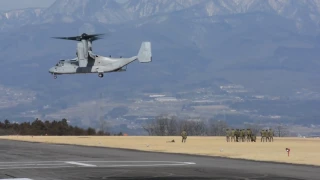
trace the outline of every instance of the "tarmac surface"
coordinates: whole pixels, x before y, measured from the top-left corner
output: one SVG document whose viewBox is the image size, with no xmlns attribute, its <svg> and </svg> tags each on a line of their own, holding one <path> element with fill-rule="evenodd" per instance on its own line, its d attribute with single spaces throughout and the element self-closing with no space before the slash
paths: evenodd
<svg viewBox="0 0 320 180">
<path fill-rule="evenodd" d="M 320 179 L 320 167 L 312 166 L 295 165 L 276 163 L 252 161 L 202 156 L 149 152 L 144 152 L 132 150 L 125 150 L 109 148 L 66 145 L 24 142 L 4 140 L 0 140 L 0 149 L 1 153 L 0 160 L 0 179 L 14 179 L 35 180 L 80 179 L 78 180 L 87 179 L 99 180 L 106 179 L 116 180 L 129 179 L 142 179 L 146 180 L 151 179 L 155 180 L 159 179 L 174 180 L 178 179 L 193 180 L 205 180 L 209 179 L 218 180 L 267 180 L 271 179 L 276 180 L 292 180 L 305 179 L 312 180 Z"/>
</svg>

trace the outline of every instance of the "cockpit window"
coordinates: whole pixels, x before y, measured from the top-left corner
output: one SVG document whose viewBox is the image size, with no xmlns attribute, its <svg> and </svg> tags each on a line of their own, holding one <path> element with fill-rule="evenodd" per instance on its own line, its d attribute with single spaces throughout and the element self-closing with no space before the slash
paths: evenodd
<svg viewBox="0 0 320 180">
<path fill-rule="evenodd" d="M 69 62 L 72 64 L 77 64 L 77 61 L 75 60 L 70 60 Z"/>
<path fill-rule="evenodd" d="M 56 65 L 57 66 L 63 66 L 64 64 L 64 60 L 60 60 Z"/>
</svg>

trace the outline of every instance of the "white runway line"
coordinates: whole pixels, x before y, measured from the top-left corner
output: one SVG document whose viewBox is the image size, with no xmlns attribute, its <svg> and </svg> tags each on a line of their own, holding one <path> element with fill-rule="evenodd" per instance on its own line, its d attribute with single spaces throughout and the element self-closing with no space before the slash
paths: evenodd
<svg viewBox="0 0 320 180">
<path fill-rule="evenodd" d="M 136 164 L 128 165 L 122 164 L 124 165 L 102 165 L 98 167 L 153 167 L 168 166 L 174 166 L 189 165 L 187 164 L 150 164 L 142 165 L 142 164 L 140 165 Z"/>
<path fill-rule="evenodd" d="M 110 162 L 119 163 L 165 163 L 180 164 L 197 164 L 193 162 L 187 162 L 171 161 L 76 161 L 79 162 L 85 162 L 100 163 L 106 163 Z"/>
<path fill-rule="evenodd" d="M 72 168 L 75 166 L 52 166 L 50 167 L 51 166 L 44 167 L 46 166 L 43 166 L 39 167 L 41 166 L 33 167 L 22 167 L 16 166 L 18 167 L 0 167 L 0 170 L 4 170 L 15 169 L 52 169 L 67 168 Z"/>
<path fill-rule="evenodd" d="M 11 165 L 0 164 L 0 168 L 3 167 L 10 167 L 25 166 L 57 166 L 66 165 L 61 163 L 62 164 L 26 164 L 20 163 L 22 164 L 9 164 Z"/>
<path fill-rule="evenodd" d="M 193 164 L 191 165 L 197 164 L 193 162 L 182 162 L 189 165 Z"/>
<path fill-rule="evenodd" d="M 49 164 L 54 163 L 60 163 L 58 162 L 63 163 L 65 163 L 65 161 L 18 161 L 14 162 L 13 161 L 9 162 L 0 162 L 0 164 L 19 164 L 34 163 L 39 163 L 37 164 L 42 163 L 51 163 Z"/>
<path fill-rule="evenodd" d="M 1 180 L 31 180 L 33 179 L 25 178 L 13 178 L 9 179 L 0 179 Z"/>
<path fill-rule="evenodd" d="M 149 167 L 170 166 L 179 166 L 192 165 L 197 164 L 193 162 L 189 162 L 167 161 L 92 161 L 72 160 L 70 161 L 45 161 L 23 162 L 0 162 L 0 170 L 11 169 L 46 169 L 67 168 L 74 168 L 82 166 L 83 167 L 100 167 L 104 168 L 109 167 Z"/>
<path fill-rule="evenodd" d="M 77 162 L 71 161 L 69 162 L 65 162 L 65 163 L 77 165 L 88 167 L 95 167 L 97 166 L 92 164 L 88 164 Z"/>
</svg>

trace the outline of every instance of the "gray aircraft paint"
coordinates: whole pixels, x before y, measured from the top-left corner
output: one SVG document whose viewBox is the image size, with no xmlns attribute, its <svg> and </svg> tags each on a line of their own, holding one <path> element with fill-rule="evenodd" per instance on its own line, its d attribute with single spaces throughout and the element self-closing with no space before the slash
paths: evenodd
<svg viewBox="0 0 320 180">
<path fill-rule="evenodd" d="M 141 63 L 147 63 L 152 61 L 151 44 L 150 42 L 142 42 L 142 43 L 137 56 L 133 56 L 128 58 L 115 58 L 107 57 L 96 55 L 92 52 L 92 43 L 90 40 L 82 39 L 77 44 L 77 58 L 65 60 L 61 60 L 53 67 L 49 69 L 49 73 L 53 74 L 56 79 L 56 75 L 70 74 L 99 73 L 99 77 L 103 77 L 103 73 L 118 72 L 126 71 L 123 67 L 136 60 L 137 60 Z"/>
</svg>

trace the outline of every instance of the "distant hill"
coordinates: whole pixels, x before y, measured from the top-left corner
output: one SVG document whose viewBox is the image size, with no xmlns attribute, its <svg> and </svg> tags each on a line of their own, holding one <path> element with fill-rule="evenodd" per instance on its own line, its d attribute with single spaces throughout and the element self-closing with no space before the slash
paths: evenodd
<svg viewBox="0 0 320 180">
<path fill-rule="evenodd" d="M 319 83 L 315 83 L 319 78 L 320 65 L 319 61 L 320 43 L 319 39 L 320 1 L 270 0 L 261 1 L 247 0 L 133 0 L 120 2 L 113 0 L 97 0 L 93 1 L 85 0 L 58 0 L 48 8 L 33 8 L 9 11 L 0 13 L 0 48 L 2 67 L 0 74 L 0 84 L 4 86 L 36 92 L 36 99 L 32 104 L 19 106 L 25 110 L 26 106 L 38 109 L 48 104 L 58 109 L 62 107 L 97 98 L 101 91 L 110 96 L 115 94 L 128 96 L 147 91 L 158 90 L 165 92 L 179 92 L 195 86 L 201 87 L 208 86 L 224 81 L 242 85 L 258 93 L 276 95 L 291 95 L 301 88 L 305 88 L 316 92 L 320 91 Z M 107 74 L 102 80 L 95 75 L 82 75 L 60 76 L 55 81 L 47 71 L 61 58 L 75 58 L 76 43 L 75 42 L 50 39 L 54 36 L 71 36 L 78 35 L 84 32 L 89 33 L 108 33 L 105 39 L 95 42 L 93 48 L 96 54 L 118 56 L 130 56 L 136 54 L 142 41 L 148 40 L 152 42 L 153 62 L 149 64 L 134 63 L 128 66 L 128 72 Z"/>
</svg>

